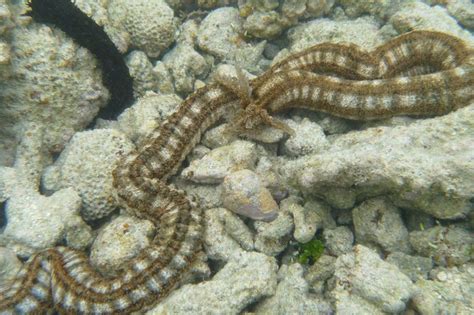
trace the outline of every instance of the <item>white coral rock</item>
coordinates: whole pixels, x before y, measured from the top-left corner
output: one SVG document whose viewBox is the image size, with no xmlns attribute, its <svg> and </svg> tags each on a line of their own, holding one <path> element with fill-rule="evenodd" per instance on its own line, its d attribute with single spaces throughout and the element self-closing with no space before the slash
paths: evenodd
<svg viewBox="0 0 474 315">
<path fill-rule="evenodd" d="M 121 132 L 111 129 L 99 129 L 96 130 L 80 132 L 75 135 L 55 163 L 46 170 L 43 179 L 43 183 L 46 189 L 52 190 L 56 190 L 67 187 L 72 187 L 78 192 L 82 199 L 82 215 L 84 219 L 89 220 L 99 219 L 107 215 L 117 207 L 118 205 L 114 197 L 114 188 L 112 184 L 112 172 L 120 158 L 135 149 L 133 145 Z"/>
<path fill-rule="evenodd" d="M 164 0 L 136 0 L 132 1 L 122 0 L 113 0 L 109 5 L 108 9 L 109 17 L 113 25 L 118 29 L 123 29 L 130 34 L 131 44 L 143 51 L 150 57 L 157 57 L 174 41 L 175 37 L 176 26 L 174 22 L 174 13 Z"/>
</svg>

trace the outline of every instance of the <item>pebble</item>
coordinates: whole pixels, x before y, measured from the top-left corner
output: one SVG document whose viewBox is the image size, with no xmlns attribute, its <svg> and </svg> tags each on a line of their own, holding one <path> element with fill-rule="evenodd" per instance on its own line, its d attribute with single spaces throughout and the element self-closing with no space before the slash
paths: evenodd
<svg viewBox="0 0 474 315">
<path fill-rule="evenodd" d="M 20 269 L 22 265 L 21 261 L 19 260 L 14 252 L 8 248 L 4 247 L 0 247 L 0 287 L 10 279 L 14 277 Z"/>
<path fill-rule="evenodd" d="M 326 284 L 329 279 L 334 275 L 335 267 L 336 257 L 331 256 L 323 254 L 313 265 L 309 266 L 305 276 L 306 281 L 312 286 L 313 290 L 317 293 L 322 294 L 326 288 Z"/>
<path fill-rule="evenodd" d="M 474 263 L 467 263 L 461 267 L 445 268 L 440 268 L 431 272 L 435 276 L 431 276 L 432 280 L 425 279 L 421 279 L 416 282 L 418 293 L 413 297 L 412 302 L 413 307 L 419 314 L 472 314 L 474 309 L 474 305 L 472 292 L 473 288 L 474 268 Z"/>
<path fill-rule="evenodd" d="M 442 266 L 462 265 L 472 259 L 472 249 L 474 245 L 474 233 L 463 228 L 455 226 L 450 226 L 446 227 L 442 226 L 435 226 L 435 227 L 423 230 L 424 231 L 415 231 L 411 232 L 409 237 L 410 243 L 418 254 L 425 257 L 431 257 L 436 264 Z"/>
<path fill-rule="evenodd" d="M 295 227 L 293 236 L 297 242 L 302 243 L 306 243 L 310 241 L 314 236 L 317 230 L 319 221 L 319 217 L 317 213 L 311 209 L 306 208 L 300 205 L 300 201 L 296 198 L 289 197 L 281 202 L 282 211 L 287 211 L 292 214 Z"/>
<path fill-rule="evenodd" d="M 240 218 L 225 208 L 214 208 L 205 211 L 204 220 L 205 227 L 204 240 L 204 245 L 208 258 L 215 260 L 228 261 L 230 257 L 236 253 L 241 252 L 245 250 L 249 251 L 253 250 L 254 244 L 252 232 L 250 230 Z"/>
<path fill-rule="evenodd" d="M 339 226 L 333 229 L 325 229 L 323 232 L 323 237 L 325 246 L 331 255 L 338 256 L 345 254 L 351 251 L 354 241 L 354 236 L 352 232 L 348 227 L 344 226 Z"/>
<path fill-rule="evenodd" d="M 282 152 L 291 157 L 295 157 L 319 152 L 323 152 L 328 145 L 328 142 L 322 128 L 317 124 L 304 117 L 302 121 L 297 123 L 292 120 L 285 120 L 289 127 L 293 129 L 295 133 L 295 135 L 289 138 L 283 145 Z"/>
<path fill-rule="evenodd" d="M 153 70 L 153 66 L 144 52 L 138 50 L 134 50 L 126 56 L 126 62 L 131 76 L 133 80 L 133 89 L 135 98 L 141 97 L 145 95 L 147 91 L 152 92 L 150 91 L 158 92 L 158 83 L 154 75 Z"/>
<path fill-rule="evenodd" d="M 255 310 L 257 314 L 276 314 L 280 315 L 289 314 L 328 314 L 332 313 L 332 309 L 328 301 L 325 301 L 323 298 L 310 293 L 310 287 L 303 276 L 304 269 L 300 264 L 296 263 L 289 266 L 285 265 L 281 265 L 278 275 L 279 281 L 274 295 L 264 300 L 257 305 Z"/>
<path fill-rule="evenodd" d="M 277 284 L 277 271 L 278 267 L 275 259 L 259 253 L 255 253 L 239 252 L 232 256 L 224 267 L 215 274 L 211 280 L 195 284 L 191 284 L 185 285 L 172 293 L 167 299 L 160 303 L 153 309 L 145 314 L 149 315 L 174 314 L 178 315 L 193 314 L 239 314 L 250 305 L 258 301 L 275 293 Z"/>
<path fill-rule="evenodd" d="M 82 199 L 81 215 L 86 220 L 95 220 L 105 217 L 117 208 L 118 204 L 115 198 L 115 189 L 112 184 L 113 180 L 112 172 L 121 158 L 134 150 L 134 146 L 123 133 L 113 129 L 95 129 L 97 130 L 84 131 L 76 133 L 53 165 L 48 167 L 43 175 L 43 186 L 50 191 L 55 191 L 62 188 L 73 187 Z"/>
<path fill-rule="evenodd" d="M 154 227 L 151 222 L 127 216 L 119 216 L 103 227 L 92 245 L 90 259 L 92 265 L 103 274 L 110 276 L 116 275 L 122 267 L 124 267 L 129 260 L 137 255 L 140 250 L 148 246 L 154 233 Z"/>
<path fill-rule="evenodd" d="M 418 256 L 413 256 L 400 252 L 393 252 L 387 256 L 385 261 L 395 265 L 404 273 L 414 282 L 421 278 L 423 279 L 427 279 L 429 273 L 433 267 L 433 263 L 431 258 L 424 257 Z"/>
<path fill-rule="evenodd" d="M 257 175 L 252 171 L 245 169 L 231 173 L 225 177 L 222 185 L 223 189 L 222 194 L 222 200 L 224 207 L 236 213 L 255 220 L 272 221 L 278 216 L 278 206 L 271 194 L 262 184 L 262 182 Z"/>
<path fill-rule="evenodd" d="M 123 114 L 120 114 L 117 120 L 118 124 L 118 129 L 122 132 L 126 134 L 129 139 L 139 146 L 144 141 L 146 141 L 146 137 L 152 133 L 160 124 L 164 120 L 171 114 L 182 101 L 180 97 L 174 94 L 159 94 L 152 92 L 147 92 L 144 96 L 139 98 L 132 106 L 124 110 Z"/>
<path fill-rule="evenodd" d="M 276 219 L 271 222 L 254 221 L 254 229 L 256 230 L 255 241 L 255 249 L 270 256 L 274 256 L 282 252 L 287 246 L 290 239 L 290 234 L 293 230 L 294 226 L 293 220 L 291 214 L 287 211 L 281 209 Z"/>
<path fill-rule="evenodd" d="M 222 182 L 226 176 L 235 171 L 245 169 L 254 169 L 257 159 L 256 144 L 247 141 L 237 140 L 228 145 L 214 149 L 202 158 L 191 162 L 190 166 L 183 170 L 181 176 L 186 179 L 191 180 L 197 183 L 218 184 Z"/>
<path fill-rule="evenodd" d="M 243 34 L 242 23 L 240 19 L 238 9 L 230 7 L 225 7 L 214 10 L 206 16 L 200 25 L 198 33 L 198 44 L 201 49 L 213 55 L 222 59 L 232 60 L 234 58 L 236 50 L 240 47 L 238 38 Z"/>
<path fill-rule="evenodd" d="M 387 200 L 382 198 L 376 198 L 367 200 L 353 210 L 353 220 L 356 239 L 359 244 L 375 244 L 379 246 L 384 250 L 389 252 L 400 251 L 409 254 L 411 250 L 408 238 L 409 235 L 401 217 L 400 210 Z"/>
<path fill-rule="evenodd" d="M 86 240 L 82 245 L 86 245 L 82 249 L 91 242 L 90 228 L 81 220 L 79 213 L 81 206 L 81 200 L 77 193 L 71 188 L 67 188 L 57 191 L 52 195 L 46 197 L 34 192 L 18 191 L 10 197 L 6 204 L 5 211 L 7 224 L 0 238 L 11 239 L 32 249 L 29 253 L 22 253 L 21 256 L 30 255 L 35 251 L 53 247 L 63 240 L 71 229 L 76 233 L 83 234 Z"/>
<path fill-rule="evenodd" d="M 379 314 L 383 312 L 392 313 L 399 313 L 406 309 L 406 303 L 416 294 L 416 289 L 409 278 L 398 269 L 397 267 L 385 262 L 373 251 L 361 245 L 356 245 L 351 253 L 345 254 L 338 257 L 335 266 L 334 282 L 335 286 L 330 293 L 330 297 L 334 300 L 335 309 L 336 313 L 351 313 L 360 314 L 370 311 L 370 313 Z"/>
<path fill-rule="evenodd" d="M 449 14 L 446 8 L 439 6 L 432 7 L 420 1 L 406 1 L 397 12 L 393 15 L 389 21 L 398 32 L 401 33 L 413 30 L 422 30 L 429 29 L 447 33 L 464 39 L 470 41 L 474 39 L 473 35 L 469 33 L 469 31 L 462 28 L 458 23 L 458 21 Z"/>
<path fill-rule="evenodd" d="M 163 56 L 163 62 L 173 78 L 174 85 L 176 92 L 183 94 L 194 92 L 194 85 L 197 77 L 203 75 L 209 71 L 209 67 L 204 57 L 195 50 L 190 44 L 184 43 L 179 43 Z"/>
</svg>

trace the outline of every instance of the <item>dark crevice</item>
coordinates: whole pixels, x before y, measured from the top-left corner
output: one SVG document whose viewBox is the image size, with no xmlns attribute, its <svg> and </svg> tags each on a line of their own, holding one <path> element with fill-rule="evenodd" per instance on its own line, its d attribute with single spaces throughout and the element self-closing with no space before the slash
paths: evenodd
<svg viewBox="0 0 474 315">
<path fill-rule="evenodd" d="M 0 205 L 0 229 L 1 229 L 6 226 L 7 222 L 6 213 L 6 202 L 1 202 Z"/>
</svg>

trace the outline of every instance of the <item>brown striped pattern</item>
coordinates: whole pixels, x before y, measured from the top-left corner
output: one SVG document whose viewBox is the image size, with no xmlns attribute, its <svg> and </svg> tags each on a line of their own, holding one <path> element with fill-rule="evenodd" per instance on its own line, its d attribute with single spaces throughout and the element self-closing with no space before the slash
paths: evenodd
<svg viewBox="0 0 474 315">
<path fill-rule="evenodd" d="M 237 129 L 244 130 L 263 123 L 288 131 L 286 127 L 270 117 L 268 113 L 273 113 L 296 107 L 325 112 L 340 117 L 359 120 L 379 119 L 397 115 L 431 116 L 440 115 L 472 103 L 474 96 L 474 49 L 460 39 L 443 33 L 428 31 L 415 31 L 400 36 L 370 52 L 366 52 L 354 45 L 325 43 L 317 45 L 291 56 L 275 65 L 251 84 L 253 101 L 249 103 L 236 119 Z"/>
<path fill-rule="evenodd" d="M 0 288 L 0 314 L 25 313 L 41 313 L 54 309 L 63 314 L 124 314 L 147 309 L 167 296 L 201 253 L 202 217 L 201 210 L 184 193 L 166 184 L 167 179 L 175 174 L 184 158 L 200 140 L 201 134 L 228 111 L 240 111 L 235 121 L 246 129 L 265 123 L 285 128 L 268 114 L 292 107 L 303 107 L 353 119 L 372 119 L 401 114 L 420 115 L 440 115 L 473 102 L 474 64 L 473 50 L 459 39 L 438 32 L 418 31 L 403 35 L 368 53 L 353 45 L 341 44 L 321 44 L 294 55 L 278 63 L 260 77 L 248 83 L 239 72 L 234 86 L 222 82 L 202 88 L 186 99 L 175 112 L 152 134 L 140 151 L 125 158 L 113 173 L 117 196 L 123 207 L 138 217 L 148 219 L 159 227 L 158 234 L 150 246 L 144 249 L 116 277 L 108 278 L 99 275 L 88 263 L 88 259 L 84 254 L 65 247 L 53 248 L 34 255 L 7 287 Z"/>
</svg>

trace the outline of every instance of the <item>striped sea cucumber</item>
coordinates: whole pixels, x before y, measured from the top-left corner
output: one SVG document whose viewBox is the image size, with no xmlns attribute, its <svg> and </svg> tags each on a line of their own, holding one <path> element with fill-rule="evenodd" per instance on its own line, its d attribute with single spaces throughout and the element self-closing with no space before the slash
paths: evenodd
<svg viewBox="0 0 474 315">
<path fill-rule="evenodd" d="M 325 43 L 317 45 L 294 55 L 276 64 L 264 74 L 252 82 L 252 96 L 254 101 L 246 104 L 236 123 L 243 130 L 265 122 L 278 128 L 287 129 L 269 116 L 268 112 L 277 112 L 296 107 L 325 112 L 340 117 L 358 120 L 379 119 L 397 115 L 420 115 L 430 116 L 441 115 L 469 104 L 474 98 L 474 51 L 472 47 L 460 39 L 444 33 L 429 31 L 414 31 L 395 38 L 371 52 L 367 52 L 352 44 L 341 44 Z"/>
<path fill-rule="evenodd" d="M 326 44 L 316 46 L 280 62 L 260 77 L 235 89 L 220 83 L 211 84 L 197 91 L 185 100 L 173 114 L 149 136 L 148 142 L 136 153 L 126 157 L 113 173 L 117 196 L 124 208 L 139 217 L 148 219 L 159 227 L 158 234 L 150 246 L 141 251 L 118 276 L 111 278 L 103 277 L 93 270 L 84 254 L 64 247 L 49 249 L 34 255 L 7 287 L 0 289 L 0 313 L 32 313 L 54 309 L 61 313 L 128 313 L 149 308 L 168 295 L 201 254 L 201 239 L 203 230 L 201 209 L 182 192 L 166 184 L 167 179 L 175 173 L 185 157 L 199 141 L 201 134 L 227 111 L 242 110 L 236 121 L 250 129 L 261 123 L 275 123 L 269 114 L 295 106 L 325 111 L 339 116 L 356 119 L 373 119 L 397 114 L 438 115 L 469 104 L 473 100 L 474 66 L 472 49 L 456 38 L 441 33 L 420 31 L 404 35 L 389 42 L 369 54 L 352 45 Z M 422 52 L 423 44 L 430 52 Z M 249 89 L 248 94 L 238 89 Z M 238 80 L 245 80 L 240 74 Z"/>
</svg>

